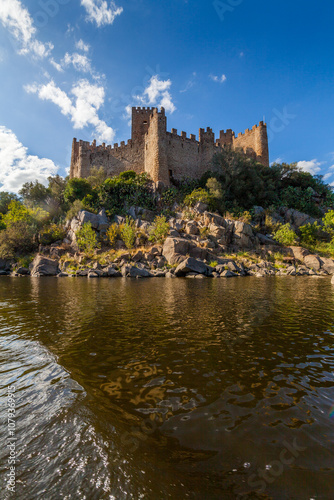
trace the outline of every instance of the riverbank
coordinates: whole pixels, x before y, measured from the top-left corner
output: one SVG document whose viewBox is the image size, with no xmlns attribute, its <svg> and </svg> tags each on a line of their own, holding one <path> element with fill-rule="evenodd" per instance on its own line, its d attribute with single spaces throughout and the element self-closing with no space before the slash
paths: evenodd
<svg viewBox="0 0 334 500">
<path fill-rule="evenodd" d="M 97 215 L 86 211 L 80 211 L 77 216 L 67 223 L 67 232 L 65 239 L 49 246 L 41 246 L 28 267 L 11 262 L 2 262 L 1 275 L 42 277 L 44 276 L 101 278 L 116 278 L 121 277 L 140 278 L 172 278 L 181 277 L 201 279 L 206 278 L 232 278 L 250 276 L 262 277 L 267 276 L 325 276 L 334 274 L 334 259 L 313 254 L 305 248 L 298 246 L 284 247 L 273 240 L 270 235 L 258 232 L 258 226 L 243 221 L 223 217 L 215 213 L 208 212 L 205 205 L 199 204 L 186 214 L 182 213 L 165 221 L 164 234 L 160 237 L 161 243 L 151 244 L 149 236 L 154 229 L 154 222 L 149 222 L 150 214 L 134 209 L 132 223 L 136 236 L 136 241 L 130 250 L 125 247 L 124 241 L 115 237 L 114 248 L 106 246 L 93 252 L 80 252 L 77 239 L 79 231 L 88 224 L 92 232 L 102 239 L 110 223 L 103 212 Z M 126 224 L 126 219 L 117 215 L 112 224 L 115 228 L 115 234 Z"/>
</svg>

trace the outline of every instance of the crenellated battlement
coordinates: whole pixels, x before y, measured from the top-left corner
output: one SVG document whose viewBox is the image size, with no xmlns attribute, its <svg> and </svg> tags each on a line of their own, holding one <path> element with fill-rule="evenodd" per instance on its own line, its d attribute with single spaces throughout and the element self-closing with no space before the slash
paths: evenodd
<svg viewBox="0 0 334 500">
<path fill-rule="evenodd" d="M 189 177 L 198 178 L 212 167 L 211 163 L 213 156 L 227 146 L 242 151 L 246 155 L 257 160 L 265 165 L 269 165 L 267 126 L 263 121 L 242 133 L 236 135 L 232 129 L 221 130 L 217 140 L 211 127 L 199 129 L 199 135 L 197 140 L 195 133 L 188 136 L 184 130 L 179 135 L 177 129 L 173 128 L 168 133 L 166 115 L 163 106 L 160 110 L 156 107 L 132 107 L 132 137 L 127 142 L 123 141 L 109 145 L 105 143 L 98 145 L 95 139 L 91 142 L 73 139 L 70 177 L 88 177 L 93 166 L 103 167 L 109 176 L 116 175 L 125 170 L 134 170 L 138 173 L 147 172 L 154 181 L 161 181 L 168 184 L 174 179 Z"/>
</svg>

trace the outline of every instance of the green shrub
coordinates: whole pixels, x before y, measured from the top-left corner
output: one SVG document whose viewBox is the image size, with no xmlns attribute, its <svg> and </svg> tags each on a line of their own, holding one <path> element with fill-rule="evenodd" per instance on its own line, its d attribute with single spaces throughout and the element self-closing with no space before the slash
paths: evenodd
<svg viewBox="0 0 334 500">
<path fill-rule="evenodd" d="M 326 213 L 322 220 L 323 222 L 325 231 L 327 231 L 333 238 L 334 236 L 334 210 L 331 210 Z"/>
<path fill-rule="evenodd" d="M 46 227 L 40 232 L 39 236 L 39 240 L 42 245 L 52 245 L 50 244 L 57 242 L 55 241 L 63 240 L 66 236 L 66 231 L 64 227 L 60 224 L 50 224 L 52 225 Z"/>
<path fill-rule="evenodd" d="M 128 217 L 127 216 L 126 221 L 121 230 L 121 235 L 124 242 L 127 248 L 130 249 L 134 246 L 136 238 L 136 229 L 134 220 Z"/>
<path fill-rule="evenodd" d="M 138 175 L 131 171 L 127 171 L 117 176 L 108 179 L 102 184 L 98 190 L 98 202 L 99 206 L 105 208 L 109 216 L 117 214 L 123 214 L 132 206 L 140 206 L 147 209 L 155 209 L 155 202 L 151 186 L 151 182 L 146 174 L 142 174 Z"/>
<path fill-rule="evenodd" d="M 72 203 L 76 200 L 82 201 L 88 194 L 92 194 L 93 191 L 91 186 L 86 179 L 78 178 L 74 178 L 69 180 L 66 186 L 64 194 L 65 201 Z"/>
<path fill-rule="evenodd" d="M 106 234 L 107 234 L 108 241 L 112 248 L 115 245 L 116 241 L 120 235 L 120 229 L 118 225 L 119 224 L 113 223 L 108 229 Z"/>
<path fill-rule="evenodd" d="M 180 194 L 177 188 L 173 186 L 168 188 L 162 193 L 161 198 L 163 204 L 168 206 L 172 206 L 179 198 Z"/>
<path fill-rule="evenodd" d="M 37 249 L 36 233 L 34 227 L 30 225 L 27 221 L 19 220 L 8 225 L 6 229 L 0 232 L 0 258 L 5 259 L 12 259 L 19 255 L 30 253 Z"/>
<path fill-rule="evenodd" d="M 290 246 L 295 244 L 296 242 L 297 236 L 296 234 L 291 227 L 292 226 L 288 223 L 284 225 L 280 225 L 279 229 L 273 233 L 273 235 L 276 241 L 285 246 Z"/>
<path fill-rule="evenodd" d="M 76 233 L 77 242 L 80 250 L 88 254 L 93 253 L 94 249 L 99 247 L 96 233 L 92 227 L 90 222 L 83 224 L 82 228 Z"/>
<path fill-rule="evenodd" d="M 164 216 L 157 216 L 154 221 L 153 225 L 150 231 L 149 241 L 153 243 L 158 242 L 158 243 L 162 243 L 168 235 L 170 228 L 169 224 Z"/>
<path fill-rule="evenodd" d="M 309 223 L 299 228 L 301 239 L 302 244 L 310 245 L 314 245 L 316 243 L 318 232 L 319 234 L 319 226 L 317 222 L 312 223 L 314 224 Z"/>
<path fill-rule="evenodd" d="M 196 203 L 200 202 L 208 204 L 210 203 L 211 199 L 209 192 L 205 189 L 201 188 L 198 188 L 194 190 L 184 198 L 184 204 L 189 207 L 193 207 L 197 204 Z"/>
</svg>

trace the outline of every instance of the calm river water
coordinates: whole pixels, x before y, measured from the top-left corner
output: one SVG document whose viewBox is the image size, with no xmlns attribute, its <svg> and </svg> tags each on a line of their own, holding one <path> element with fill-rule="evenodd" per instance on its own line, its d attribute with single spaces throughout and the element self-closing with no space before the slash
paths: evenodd
<svg viewBox="0 0 334 500">
<path fill-rule="evenodd" d="M 153 279 L 133 281 L 129 279 L 105 280 L 0 277 L 0 361 L 1 383 L 0 476 L 1 498 L 32 499 L 143 499 L 147 500 L 176 499 L 334 499 L 334 289 L 329 278 L 244 278 L 228 280 Z M 6 406 L 8 386 L 15 386 L 17 454 L 15 495 L 6 493 L 7 464 L 9 455 Z"/>
</svg>

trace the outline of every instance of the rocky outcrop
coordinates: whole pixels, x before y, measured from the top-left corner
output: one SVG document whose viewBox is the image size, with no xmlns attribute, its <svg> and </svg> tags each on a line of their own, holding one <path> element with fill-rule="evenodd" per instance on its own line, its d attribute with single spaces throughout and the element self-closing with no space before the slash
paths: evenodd
<svg viewBox="0 0 334 500">
<path fill-rule="evenodd" d="M 32 277 L 47 276 L 56 276 L 60 272 L 58 264 L 58 260 L 49 259 L 42 255 L 37 255 L 32 263 L 31 274 Z"/>
<path fill-rule="evenodd" d="M 197 259 L 195 259 L 191 257 L 188 257 L 190 258 L 186 258 L 176 269 L 175 272 L 175 276 L 178 277 L 186 276 L 187 274 L 192 273 L 207 275 L 211 273 L 210 272 L 208 266 L 203 262 Z"/>
</svg>

